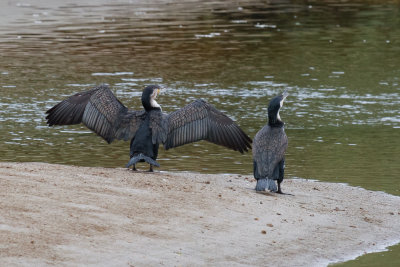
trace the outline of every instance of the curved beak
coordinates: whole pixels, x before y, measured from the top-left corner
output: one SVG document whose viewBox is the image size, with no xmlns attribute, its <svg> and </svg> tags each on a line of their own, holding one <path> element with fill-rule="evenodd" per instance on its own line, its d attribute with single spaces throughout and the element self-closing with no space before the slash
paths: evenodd
<svg viewBox="0 0 400 267">
<path fill-rule="evenodd" d="M 284 101 L 288 95 L 289 95 L 288 90 L 289 89 L 285 89 L 285 90 L 282 94 L 282 95 Z"/>
<path fill-rule="evenodd" d="M 153 91 L 153 98 L 156 99 L 160 93 L 161 92 L 161 88 L 159 87 L 157 88 Z"/>
<path fill-rule="evenodd" d="M 166 90 L 166 88 L 161 86 L 160 85 L 157 89 L 157 95 L 161 94 L 162 91 Z"/>
<path fill-rule="evenodd" d="M 282 94 L 281 96 L 282 98 L 280 102 L 280 107 L 284 106 L 283 105 L 283 103 L 287 96 L 289 95 L 288 90 L 289 89 L 285 89 L 285 90 Z M 278 114 L 279 116 L 279 113 Z"/>
</svg>

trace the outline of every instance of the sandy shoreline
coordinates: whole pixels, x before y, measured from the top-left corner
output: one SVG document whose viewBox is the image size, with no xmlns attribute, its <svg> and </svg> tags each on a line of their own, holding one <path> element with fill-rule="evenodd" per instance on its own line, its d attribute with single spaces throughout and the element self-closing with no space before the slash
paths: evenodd
<svg viewBox="0 0 400 267">
<path fill-rule="evenodd" d="M 285 180 L 282 189 L 295 195 L 285 196 L 270 194 L 256 194 L 253 190 L 255 183 L 251 176 L 231 175 L 211 175 L 188 173 L 134 173 L 125 169 L 78 167 L 40 163 L 0 163 L 0 261 L 8 266 L 56 265 L 73 266 L 85 265 L 108 266 L 286 266 L 325 266 L 329 263 L 351 259 L 366 252 L 376 251 L 400 241 L 400 197 L 343 185 L 293 179 Z"/>
</svg>

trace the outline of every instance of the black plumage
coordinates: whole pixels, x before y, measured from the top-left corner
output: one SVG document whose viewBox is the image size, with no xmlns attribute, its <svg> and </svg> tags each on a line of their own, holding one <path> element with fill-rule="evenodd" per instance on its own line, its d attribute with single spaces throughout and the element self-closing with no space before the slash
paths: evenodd
<svg viewBox="0 0 400 267">
<path fill-rule="evenodd" d="M 268 124 L 263 127 L 255 136 L 253 142 L 253 158 L 254 176 L 257 181 L 256 191 L 265 191 L 266 188 L 273 192 L 282 193 L 280 185 L 284 178 L 285 158 L 285 154 L 288 144 L 288 140 L 284 128 L 284 124 L 279 115 L 279 111 L 282 106 L 284 101 L 288 94 L 286 90 L 284 93 L 273 98 L 270 102 L 268 108 Z M 276 182 L 277 180 L 278 188 L 276 186 Z"/>
<path fill-rule="evenodd" d="M 130 153 L 131 158 L 127 166 L 133 165 L 133 170 L 137 161 L 147 161 L 150 165 L 150 172 L 153 166 L 160 166 L 156 161 L 158 153 L 159 144 L 163 143 L 166 150 L 196 141 L 205 140 L 243 153 L 251 147 L 251 140 L 238 125 L 212 105 L 199 99 L 174 112 L 167 114 L 163 113 L 155 99 L 159 93 L 160 87 L 156 85 L 147 86 L 143 91 L 141 100 L 144 110 L 136 111 L 128 109 L 116 98 L 107 85 L 101 85 L 90 90 L 76 94 L 62 101 L 47 111 L 47 122 L 49 126 L 58 125 L 68 125 L 82 123 L 109 143 L 116 139 L 131 140 Z"/>
</svg>

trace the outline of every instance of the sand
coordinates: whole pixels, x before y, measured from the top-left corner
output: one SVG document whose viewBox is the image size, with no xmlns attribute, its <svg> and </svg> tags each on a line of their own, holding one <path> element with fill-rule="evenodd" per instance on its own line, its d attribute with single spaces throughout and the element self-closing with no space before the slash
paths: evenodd
<svg viewBox="0 0 400 267">
<path fill-rule="evenodd" d="M 44 266 L 51 265 L 76 266 L 325 266 L 329 263 L 348 260 L 364 253 L 379 250 L 400 241 L 400 197 L 392 196 L 382 192 L 374 192 L 342 184 L 328 183 L 298 179 L 288 179 L 283 182 L 282 190 L 295 195 L 259 194 L 254 192 L 255 182 L 251 176 L 233 175 L 211 175 L 191 173 L 172 173 L 159 171 L 155 173 L 133 172 L 126 169 L 79 167 L 39 163 L 0 163 L 0 262 L 5 266 Z"/>
</svg>

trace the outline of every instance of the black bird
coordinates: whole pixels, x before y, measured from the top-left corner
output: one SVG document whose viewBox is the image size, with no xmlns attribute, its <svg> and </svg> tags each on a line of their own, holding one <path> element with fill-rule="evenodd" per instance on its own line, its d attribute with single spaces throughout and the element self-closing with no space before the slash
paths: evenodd
<svg viewBox="0 0 400 267">
<path fill-rule="evenodd" d="M 283 194 L 280 185 L 284 178 L 285 158 L 285 154 L 288 144 L 288 140 L 284 130 L 284 124 L 279 115 L 280 108 L 281 108 L 285 99 L 288 95 L 286 89 L 282 94 L 275 97 L 270 101 L 268 108 L 268 124 L 263 127 L 256 135 L 253 141 L 253 164 L 254 176 L 257 181 L 256 191 L 263 191 L 267 188 L 271 191 Z M 277 181 L 278 187 L 277 189 L 275 179 Z"/>
<path fill-rule="evenodd" d="M 131 140 L 130 147 L 130 160 L 126 167 L 132 166 L 136 170 L 135 163 L 144 161 L 150 164 L 149 171 L 153 171 L 153 166 L 159 166 L 157 159 L 159 144 L 164 144 L 165 150 L 201 140 L 206 140 L 243 153 L 251 147 L 251 140 L 237 124 L 209 103 L 199 99 L 174 112 L 167 114 L 163 113 L 156 99 L 160 91 L 160 85 L 150 85 L 144 88 L 141 99 L 144 110 L 135 111 L 129 109 L 118 100 L 107 85 L 101 85 L 90 90 L 73 95 L 59 103 L 47 111 L 47 122 L 49 126 L 58 125 L 68 125 L 82 123 L 109 143 L 116 139 Z"/>
</svg>

